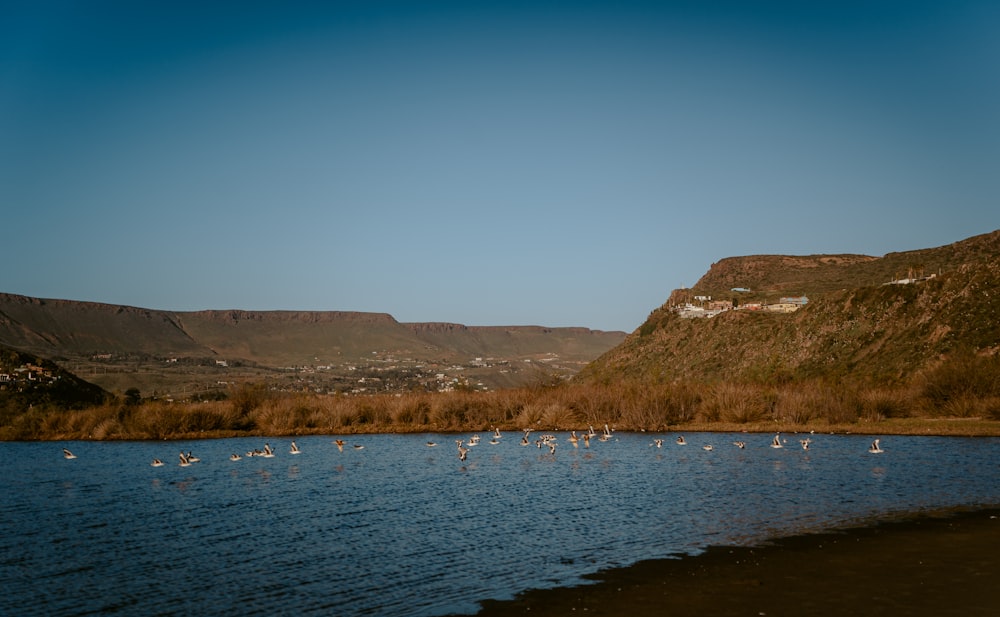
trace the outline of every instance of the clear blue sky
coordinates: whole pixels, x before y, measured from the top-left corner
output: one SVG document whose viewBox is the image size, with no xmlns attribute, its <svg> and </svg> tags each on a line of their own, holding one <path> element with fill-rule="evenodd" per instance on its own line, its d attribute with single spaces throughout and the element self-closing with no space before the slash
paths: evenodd
<svg viewBox="0 0 1000 617">
<path fill-rule="evenodd" d="M 0 292 L 175 310 L 224 309 L 358 310 L 390 313 L 401 321 L 447 321 L 473 325 L 544 325 L 632 331 L 678 287 L 693 285 L 718 258 L 747 254 L 884 253 L 939 246 L 1000 228 L 1000 2 L 811 2 L 417 2 L 93 2 L 0 2 Z"/>
</svg>

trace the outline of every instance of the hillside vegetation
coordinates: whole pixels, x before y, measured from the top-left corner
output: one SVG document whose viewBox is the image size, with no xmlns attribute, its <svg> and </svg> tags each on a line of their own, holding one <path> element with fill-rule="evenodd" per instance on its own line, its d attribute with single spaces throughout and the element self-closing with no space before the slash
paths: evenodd
<svg viewBox="0 0 1000 617">
<path fill-rule="evenodd" d="M 651 313 L 645 323 L 617 347 L 598 358 L 580 373 L 579 379 L 598 382 L 628 378 L 657 383 L 685 380 L 710 383 L 725 381 L 778 385 L 811 380 L 885 386 L 914 385 L 940 365 L 970 357 L 995 358 L 1000 345 L 1000 231 L 939 248 L 892 254 L 880 259 L 857 256 L 790 258 L 771 256 L 726 259 L 719 262 L 690 290 L 675 291 L 667 303 Z M 706 319 L 682 319 L 673 308 L 680 298 L 689 295 L 732 297 L 744 305 L 752 301 L 777 301 L 781 295 L 808 296 L 808 304 L 791 314 L 732 309 Z M 882 284 L 913 271 L 934 271 L 935 277 L 906 284 Z M 733 293 L 732 286 L 752 289 L 751 293 Z M 868 281 L 862 285 L 847 285 L 850 280 Z"/>
</svg>

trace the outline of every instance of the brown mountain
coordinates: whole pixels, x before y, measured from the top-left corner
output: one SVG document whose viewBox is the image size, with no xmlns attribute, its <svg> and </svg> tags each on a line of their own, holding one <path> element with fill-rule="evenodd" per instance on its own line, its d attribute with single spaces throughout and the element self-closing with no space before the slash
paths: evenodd
<svg viewBox="0 0 1000 617">
<path fill-rule="evenodd" d="M 204 395 L 243 381 L 266 381 L 281 389 L 320 391 L 434 389 L 514 386 L 574 374 L 585 364 L 622 341 L 626 334 L 577 328 L 547 328 L 535 326 L 479 327 L 442 323 L 402 323 L 384 313 L 220 310 L 173 312 L 107 304 L 0 294 L 0 343 L 13 349 L 57 360 L 61 366 L 112 392 L 137 387 L 146 395 L 177 396 Z"/>
<path fill-rule="evenodd" d="M 726 379 L 770 382 L 814 378 L 903 383 L 959 353 L 995 357 L 1000 345 L 1000 230 L 941 247 L 888 254 L 881 258 L 858 255 L 823 255 L 801 256 L 762 255 L 721 259 L 690 289 L 674 290 L 667 303 L 652 312 L 645 323 L 617 347 L 601 356 L 581 373 L 579 379 L 609 380 L 627 376 L 663 382 L 684 379 L 711 381 Z M 805 305 L 790 313 L 762 310 L 788 296 L 809 298 Z M 741 310 L 724 310 L 718 313 L 678 310 L 688 303 L 712 308 L 714 301 L 731 302 Z M 704 318 L 684 318 L 699 314 L 715 316 Z"/>
</svg>

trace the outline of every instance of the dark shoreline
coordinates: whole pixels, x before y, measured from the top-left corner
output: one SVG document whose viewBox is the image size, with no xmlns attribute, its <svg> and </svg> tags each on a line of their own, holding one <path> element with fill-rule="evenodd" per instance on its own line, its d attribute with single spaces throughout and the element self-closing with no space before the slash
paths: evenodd
<svg viewBox="0 0 1000 617">
<path fill-rule="evenodd" d="M 905 616 L 914 615 L 1000 616 L 1000 505 L 981 509 L 928 513 L 887 518 L 868 525 L 775 539 L 754 547 L 716 546 L 697 556 L 643 561 L 628 567 L 606 570 L 587 577 L 595 583 L 562 588 L 527 590 L 511 600 L 482 602 L 478 617 L 498 617 L 516 614 L 538 616 L 587 614 L 622 617 L 683 616 L 839 616 L 856 614 Z"/>
</svg>

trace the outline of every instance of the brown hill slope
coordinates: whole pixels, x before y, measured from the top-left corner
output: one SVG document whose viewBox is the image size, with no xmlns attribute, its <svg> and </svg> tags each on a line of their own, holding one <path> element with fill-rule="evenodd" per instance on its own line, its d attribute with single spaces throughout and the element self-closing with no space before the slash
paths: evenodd
<svg viewBox="0 0 1000 617">
<path fill-rule="evenodd" d="M 471 327 L 458 324 L 407 324 L 383 313 L 231 310 L 172 312 L 98 303 L 33 298 L 0 293 L 0 343 L 14 349 L 57 359 L 63 367 L 112 392 L 138 387 L 143 393 L 185 397 L 247 381 L 268 381 L 283 389 L 308 389 L 314 391 L 359 389 L 355 384 L 366 377 L 364 389 L 438 388 L 457 383 L 494 387 L 522 385 L 550 375 L 567 376 L 623 340 L 626 333 L 594 331 L 582 328 L 544 328 L 535 326 Z"/>
<path fill-rule="evenodd" d="M 934 249 L 889 254 L 880 259 L 861 256 L 814 256 L 806 257 L 760 256 L 729 258 L 716 263 L 692 290 L 675 290 L 667 304 L 652 312 L 646 322 L 619 346 L 606 353 L 580 373 L 580 380 L 604 380 L 628 376 L 659 381 L 686 379 L 709 381 L 728 379 L 771 382 L 813 378 L 831 378 L 878 382 L 903 382 L 956 351 L 993 355 L 1000 349 L 1000 230 Z M 810 303 L 793 314 L 743 310 L 726 311 L 708 319 L 682 319 L 674 309 L 674 302 L 696 295 L 733 296 L 729 286 L 747 287 L 755 291 L 739 295 L 744 304 L 749 296 L 756 301 L 777 300 L 779 295 L 807 295 Z M 933 278 L 909 284 L 881 285 L 911 271 L 936 274 Z"/>
<path fill-rule="evenodd" d="M 53 299 L 43 299 L 0 293 L 0 342 L 13 348 L 52 357 L 109 353 L 180 355 L 209 353 L 202 345 L 191 339 L 171 313 L 117 305 Z"/>
</svg>

